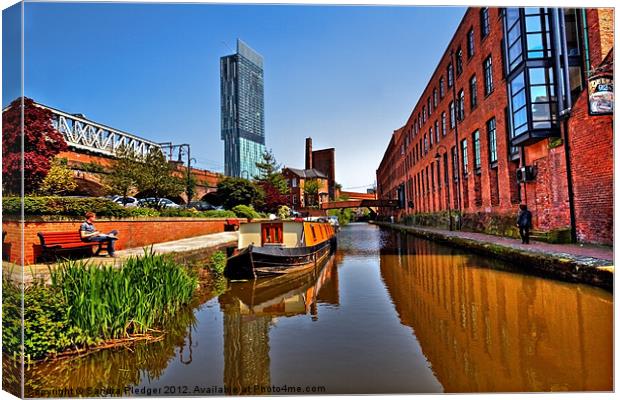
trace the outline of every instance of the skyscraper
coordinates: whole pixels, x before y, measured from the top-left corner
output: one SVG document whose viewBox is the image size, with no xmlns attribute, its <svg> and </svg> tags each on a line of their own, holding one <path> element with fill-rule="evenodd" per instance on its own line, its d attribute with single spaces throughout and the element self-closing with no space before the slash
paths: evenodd
<svg viewBox="0 0 620 400">
<path fill-rule="evenodd" d="M 264 121 L 263 57 L 238 39 L 236 54 L 225 56 L 220 59 L 221 79 L 221 137 L 225 145 L 225 174 L 229 176 L 251 178 L 259 173 L 255 163 L 260 161 L 265 150 Z"/>
</svg>

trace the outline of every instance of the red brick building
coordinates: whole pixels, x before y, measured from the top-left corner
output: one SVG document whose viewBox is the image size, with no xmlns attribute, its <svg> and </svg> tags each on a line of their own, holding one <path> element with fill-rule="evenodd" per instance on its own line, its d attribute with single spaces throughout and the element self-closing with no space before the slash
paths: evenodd
<svg viewBox="0 0 620 400">
<path fill-rule="evenodd" d="M 513 227 L 518 205 L 524 202 L 533 213 L 535 230 L 570 236 L 579 241 L 613 244 L 613 114 L 593 115 L 589 110 L 588 82 L 599 75 L 613 76 L 613 9 L 567 9 L 469 8 L 405 125 L 395 131 L 377 171 L 378 199 L 400 199 L 401 209 L 379 211 L 384 216 L 394 215 L 400 219 L 423 215 L 439 224 L 448 212 L 464 228 L 504 234 Z"/>
</svg>

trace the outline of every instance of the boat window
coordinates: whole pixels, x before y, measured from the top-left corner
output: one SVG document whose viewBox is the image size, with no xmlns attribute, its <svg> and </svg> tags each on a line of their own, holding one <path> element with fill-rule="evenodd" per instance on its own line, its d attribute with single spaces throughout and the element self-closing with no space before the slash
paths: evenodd
<svg viewBox="0 0 620 400">
<path fill-rule="evenodd" d="M 265 223 L 261 225 L 261 232 L 262 244 L 283 244 L 283 223 Z"/>
<path fill-rule="evenodd" d="M 314 226 L 312 223 L 310 226 L 313 237 L 313 240 L 316 241 L 317 239 L 317 238 Z"/>
</svg>

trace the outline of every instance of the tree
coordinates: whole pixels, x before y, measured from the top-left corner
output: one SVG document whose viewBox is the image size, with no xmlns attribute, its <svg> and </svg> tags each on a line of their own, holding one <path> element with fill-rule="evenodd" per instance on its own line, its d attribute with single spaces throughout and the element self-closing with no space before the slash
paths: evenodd
<svg viewBox="0 0 620 400">
<path fill-rule="evenodd" d="M 257 206 L 262 205 L 264 195 L 259 189 L 257 185 L 246 179 L 230 177 L 226 177 L 218 183 L 217 188 L 219 203 L 229 210 L 238 205 L 252 205 Z"/>
<path fill-rule="evenodd" d="M 259 209 L 265 212 L 273 213 L 277 212 L 278 208 L 281 206 L 289 204 L 289 200 L 288 195 L 280 193 L 280 191 L 270 182 L 260 182 L 259 185 L 263 193 L 264 198 L 262 204 Z"/>
<path fill-rule="evenodd" d="M 277 163 L 276 159 L 271 150 L 263 152 L 263 160 L 255 164 L 259 171 L 258 175 L 254 176 L 255 180 L 262 184 L 269 182 L 280 194 L 284 195 L 288 194 L 289 190 L 287 182 L 281 171 L 281 165 Z"/>
<path fill-rule="evenodd" d="M 175 170 L 175 166 L 168 162 L 161 149 L 153 147 L 141 161 L 140 166 L 136 172 L 136 183 L 142 193 L 150 195 L 156 199 L 167 197 L 175 197 L 185 190 L 185 185 L 182 179 L 174 175 Z"/>
<path fill-rule="evenodd" d="M 24 97 L 14 100 L 3 114 L 2 148 L 3 154 L 2 164 L 3 182 L 4 190 L 9 193 L 17 194 L 21 192 L 22 149 L 21 145 L 22 133 L 22 110 L 21 103 L 23 98 L 23 138 L 24 144 L 23 151 L 24 193 L 32 193 L 37 189 L 51 168 L 51 161 L 58 153 L 66 149 L 67 145 L 62 134 L 55 129 L 52 124 L 52 111 L 36 106 L 33 100 Z"/>
<path fill-rule="evenodd" d="M 304 183 L 303 187 L 304 193 L 306 200 L 306 206 L 312 206 L 316 205 L 316 201 L 318 198 L 318 194 L 320 185 L 318 179 L 307 179 Z"/>
<path fill-rule="evenodd" d="M 137 180 L 138 172 L 141 167 L 141 161 L 139 156 L 130 148 L 122 144 L 116 151 L 115 154 L 116 158 L 111 168 L 111 173 L 105 177 L 105 181 L 115 194 L 119 194 L 125 197 L 129 196 L 130 192 L 137 187 Z"/>
<path fill-rule="evenodd" d="M 187 198 L 187 203 L 189 204 L 194 196 L 197 184 L 197 180 L 195 175 L 194 174 L 190 172 L 189 174 L 189 178 L 185 178 L 185 191 Z"/>
<path fill-rule="evenodd" d="M 74 178 L 73 171 L 67 167 L 67 160 L 55 158 L 52 162 L 51 168 L 41 183 L 39 190 L 42 194 L 53 195 L 65 195 L 74 191 L 78 186 Z"/>
</svg>

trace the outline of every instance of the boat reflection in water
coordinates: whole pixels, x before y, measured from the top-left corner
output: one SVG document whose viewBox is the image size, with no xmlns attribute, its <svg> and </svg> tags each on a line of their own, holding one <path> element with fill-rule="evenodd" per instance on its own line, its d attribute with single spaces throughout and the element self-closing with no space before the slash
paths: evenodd
<svg viewBox="0 0 620 400">
<path fill-rule="evenodd" d="M 613 299 L 600 289 L 580 286 L 504 271 L 496 270 L 501 265 L 493 260 L 477 258 L 477 267 L 472 267 L 471 256 L 452 249 L 441 249 L 434 243 L 396 234 L 381 252 L 381 275 L 391 296 L 402 324 L 411 327 L 438 380 L 443 384 L 445 392 L 578 391 L 613 391 Z"/>
<path fill-rule="evenodd" d="M 270 394 L 261 390 L 271 385 L 270 371 L 269 342 L 269 331 L 271 326 L 278 318 L 307 315 L 314 320 L 318 319 L 318 303 L 326 303 L 337 305 L 339 300 L 336 261 L 337 256 L 332 256 L 320 266 L 309 271 L 241 282 L 230 282 L 228 291 L 219 297 L 220 306 L 223 312 L 224 338 L 224 384 L 230 394 Z"/>
</svg>

